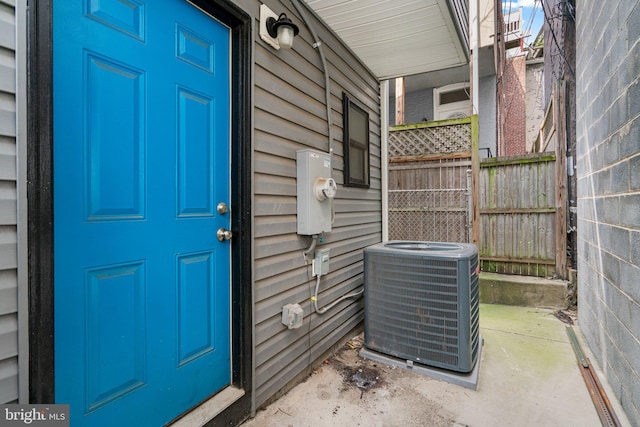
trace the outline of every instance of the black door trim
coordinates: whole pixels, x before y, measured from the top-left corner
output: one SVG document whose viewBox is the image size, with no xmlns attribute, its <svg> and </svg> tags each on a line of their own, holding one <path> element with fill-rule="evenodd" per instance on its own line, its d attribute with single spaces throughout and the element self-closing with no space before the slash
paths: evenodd
<svg viewBox="0 0 640 427">
<path fill-rule="evenodd" d="M 54 336 L 53 293 L 53 175 L 52 47 L 52 0 L 43 0 L 30 3 L 27 9 L 28 40 L 27 67 L 28 71 L 27 156 L 28 242 L 29 316 L 29 397 L 31 403 L 54 403 Z"/>
<path fill-rule="evenodd" d="M 54 263 L 53 240 L 53 107 L 52 0 L 30 1 L 27 10 L 28 40 L 28 75 L 27 160 L 29 313 L 29 398 L 31 403 L 55 403 L 54 344 L 54 308 L 53 275 Z M 252 18 L 229 0 L 189 0 L 195 5 L 216 18 L 231 29 L 232 59 L 232 120 L 231 201 L 233 238 L 231 242 L 233 261 L 251 260 L 251 119 L 251 72 Z M 252 389 L 251 292 L 251 265 L 245 262 L 233 262 L 232 270 L 232 385 L 245 390 L 245 395 L 208 424 L 237 424 L 250 414 Z"/>
</svg>

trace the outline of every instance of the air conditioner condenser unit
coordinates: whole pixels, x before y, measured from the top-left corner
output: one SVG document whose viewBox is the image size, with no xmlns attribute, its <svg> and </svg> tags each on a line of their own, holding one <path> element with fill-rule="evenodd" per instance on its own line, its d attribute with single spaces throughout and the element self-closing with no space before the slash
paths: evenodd
<svg viewBox="0 0 640 427">
<path fill-rule="evenodd" d="M 428 366 L 465 373 L 471 372 L 477 360 L 479 351 L 479 317 L 478 252 L 475 245 L 463 243 L 392 241 L 371 246 L 364 249 L 365 315 L 365 347 L 370 350 Z"/>
</svg>

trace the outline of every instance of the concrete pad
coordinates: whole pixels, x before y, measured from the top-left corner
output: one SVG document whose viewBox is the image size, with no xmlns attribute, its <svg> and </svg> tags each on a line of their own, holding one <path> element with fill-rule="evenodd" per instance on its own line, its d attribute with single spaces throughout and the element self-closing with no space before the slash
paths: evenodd
<svg viewBox="0 0 640 427">
<path fill-rule="evenodd" d="M 473 390 L 380 362 L 360 358 L 358 353 L 364 341 L 362 336 L 353 337 L 307 379 L 281 398 L 257 413 L 255 418 L 246 422 L 244 427 L 318 426 L 416 426 L 552 426 L 601 426 L 600 421 L 580 373 L 564 324 L 554 317 L 551 310 L 480 304 L 480 330 L 484 341 L 477 390 Z M 366 381 L 353 381 L 357 378 L 366 377 Z M 601 382 L 606 383 L 605 378 L 600 377 Z"/>
<path fill-rule="evenodd" d="M 535 277 L 481 272 L 479 276 L 480 302 L 490 304 L 500 304 L 532 307 L 567 308 L 568 282 L 562 280 L 541 278 Z"/>
<path fill-rule="evenodd" d="M 482 336 L 479 336 L 478 360 L 476 362 L 472 371 L 468 373 L 463 373 L 437 368 L 415 363 L 377 352 L 363 347 L 359 353 L 360 357 L 371 360 L 384 363 L 388 365 L 410 370 L 429 377 L 440 380 L 474 390 L 477 390 L 478 379 L 482 354 Z"/>
</svg>

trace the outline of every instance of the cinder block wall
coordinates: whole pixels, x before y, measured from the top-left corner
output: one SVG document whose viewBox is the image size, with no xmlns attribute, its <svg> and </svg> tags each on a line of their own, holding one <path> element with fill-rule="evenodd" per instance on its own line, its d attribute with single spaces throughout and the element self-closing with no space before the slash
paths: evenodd
<svg viewBox="0 0 640 427">
<path fill-rule="evenodd" d="M 612 0 L 605 2 L 587 1 L 579 2 L 576 12 L 577 24 L 577 100 L 578 246 L 578 302 L 579 322 L 594 353 L 633 425 L 640 425 L 640 2 L 624 0 Z"/>
</svg>

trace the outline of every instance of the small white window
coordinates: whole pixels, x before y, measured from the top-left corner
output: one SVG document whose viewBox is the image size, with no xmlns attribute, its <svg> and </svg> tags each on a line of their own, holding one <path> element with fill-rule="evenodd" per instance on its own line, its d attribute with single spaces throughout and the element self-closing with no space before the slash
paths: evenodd
<svg viewBox="0 0 640 427">
<path fill-rule="evenodd" d="M 442 120 L 467 117 L 471 115 L 471 104 L 469 87 L 469 83 L 457 83 L 434 89 L 434 116 L 435 120 Z"/>
</svg>

